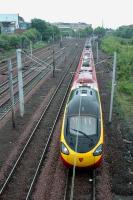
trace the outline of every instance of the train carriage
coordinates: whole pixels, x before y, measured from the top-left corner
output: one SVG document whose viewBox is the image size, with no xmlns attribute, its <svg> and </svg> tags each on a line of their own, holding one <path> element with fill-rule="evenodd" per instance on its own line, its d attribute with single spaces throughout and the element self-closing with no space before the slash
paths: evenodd
<svg viewBox="0 0 133 200">
<path fill-rule="evenodd" d="M 84 48 L 74 79 L 71 90 L 65 109 L 62 126 L 61 132 L 60 145 L 61 157 L 65 165 L 70 167 L 75 165 L 75 166 L 80 168 L 89 167 L 93 168 L 98 167 L 102 160 L 103 150 L 103 124 L 101 104 L 100 99 L 95 70 L 92 52 L 89 44 L 86 51 L 86 48 Z M 87 55 L 86 52 L 87 51 L 89 46 L 90 57 L 90 61 L 89 66 L 86 67 L 86 70 L 83 69 L 83 63 L 84 55 Z"/>
</svg>

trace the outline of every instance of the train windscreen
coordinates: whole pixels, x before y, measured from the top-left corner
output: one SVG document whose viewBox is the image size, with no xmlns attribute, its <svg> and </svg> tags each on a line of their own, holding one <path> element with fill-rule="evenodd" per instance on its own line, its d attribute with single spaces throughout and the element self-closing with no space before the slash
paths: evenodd
<svg viewBox="0 0 133 200">
<path fill-rule="evenodd" d="M 74 135 L 78 134 L 80 137 L 80 135 L 84 135 L 91 136 L 96 134 L 97 130 L 97 119 L 95 117 L 89 116 L 71 116 L 73 117 L 69 117 L 69 130 L 70 134 Z"/>
</svg>

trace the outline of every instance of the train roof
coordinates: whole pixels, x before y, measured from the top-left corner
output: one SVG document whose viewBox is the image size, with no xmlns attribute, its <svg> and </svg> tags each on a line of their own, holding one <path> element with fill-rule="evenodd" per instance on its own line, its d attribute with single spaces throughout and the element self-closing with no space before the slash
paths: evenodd
<svg viewBox="0 0 133 200">
<path fill-rule="evenodd" d="M 97 92 L 93 89 L 85 87 L 82 87 L 75 90 L 73 96 L 70 100 L 67 107 L 67 114 L 68 116 L 75 115 L 79 115 L 79 112 L 80 112 L 80 115 L 88 115 L 99 116 L 100 113 L 99 108 L 99 102 Z M 79 111 L 79 107 L 80 107 L 80 111 Z"/>
</svg>

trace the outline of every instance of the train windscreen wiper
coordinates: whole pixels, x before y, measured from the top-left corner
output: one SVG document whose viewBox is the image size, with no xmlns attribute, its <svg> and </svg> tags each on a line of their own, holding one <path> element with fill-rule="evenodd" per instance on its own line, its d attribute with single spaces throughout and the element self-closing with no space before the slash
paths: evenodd
<svg viewBox="0 0 133 200">
<path fill-rule="evenodd" d="M 80 133 L 90 139 L 91 139 L 87 134 L 79 130 L 70 128 L 73 130 Z"/>
</svg>

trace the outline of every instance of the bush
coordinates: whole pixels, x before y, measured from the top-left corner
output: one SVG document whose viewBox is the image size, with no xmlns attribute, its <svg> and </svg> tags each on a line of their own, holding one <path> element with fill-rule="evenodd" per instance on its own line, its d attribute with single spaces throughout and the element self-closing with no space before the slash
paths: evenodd
<svg viewBox="0 0 133 200">
<path fill-rule="evenodd" d="M 37 30 L 33 28 L 34 29 L 30 29 L 24 32 L 23 35 L 24 37 L 28 39 L 34 43 L 38 40 L 40 39 L 40 34 Z"/>
<path fill-rule="evenodd" d="M 29 46 L 31 40 L 34 43 L 40 40 L 41 36 L 39 32 L 35 29 L 29 29 L 27 30 L 22 34 L 21 35 L 13 34 L 8 35 L 4 34 L 0 35 L 0 48 L 6 50 L 20 48 L 20 47 L 23 48 L 27 48 L 27 46 Z"/>
<path fill-rule="evenodd" d="M 40 41 L 36 43 L 32 46 L 36 49 L 37 48 L 43 48 L 48 44 L 45 42 Z"/>
<path fill-rule="evenodd" d="M 10 48 L 9 41 L 9 40 L 8 36 L 4 35 L 1 35 L 0 38 L 0 48 L 7 50 Z"/>
<path fill-rule="evenodd" d="M 101 47 L 104 52 L 111 54 L 113 54 L 114 51 L 119 52 L 120 52 L 121 46 L 120 42 L 118 41 L 119 40 L 112 36 L 109 37 L 105 37 L 102 42 Z"/>
<path fill-rule="evenodd" d="M 129 25 L 127 26 L 122 26 L 118 28 L 115 32 L 115 35 L 123 38 L 132 38 L 133 36 L 133 25 Z"/>
<path fill-rule="evenodd" d="M 9 41 L 9 46 L 12 48 L 19 48 L 20 47 L 20 43 L 21 41 L 19 36 L 17 35 L 10 35 L 8 39 Z"/>
<path fill-rule="evenodd" d="M 133 98 L 133 80 L 131 81 L 123 81 L 119 83 L 119 91 L 128 95 L 132 96 Z"/>
<path fill-rule="evenodd" d="M 133 78 L 132 80 L 133 72 L 133 44 L 132 46 L 130 42 L 132 40 L 124 39 L 123 39 L 119 37 L 108 36 L 110 37 L 106 37 L 103 39 L 101 47 L 105 52 L 113 55 L 113 52 L 116 51 L 117 53 L 117 70 L 116 68 L 117 77 L 118 89 L 121 93 L 125 93 L 126 95 L 133 96 Z"/>
<path fill-rule="evenodd" d="M 24 34 L 20 36 L 21 46 L 21 48 L 27 48 L 28 45 L 29 47 L 30 40 L 26 37 L 28 36 L 25 36 Z"/>
</svg>

